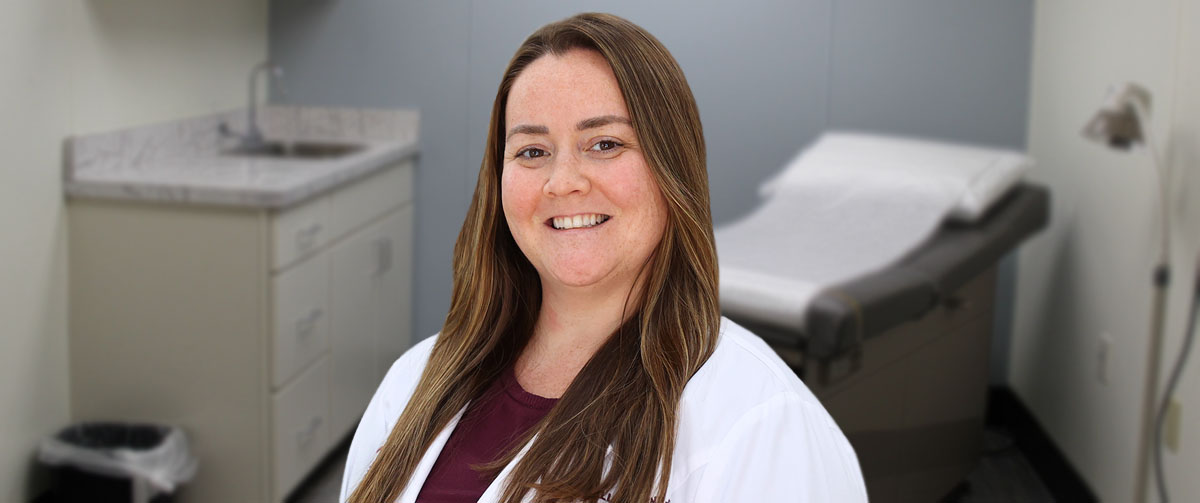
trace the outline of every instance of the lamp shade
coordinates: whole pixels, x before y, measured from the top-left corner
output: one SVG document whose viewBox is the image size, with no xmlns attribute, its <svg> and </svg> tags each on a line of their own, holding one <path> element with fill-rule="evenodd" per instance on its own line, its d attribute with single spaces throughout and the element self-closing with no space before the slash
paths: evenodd
<svg viewBox="0 0 1200 503">
<path fill-rule="evenodd" d="M 1142 122 L 1145 112 L 1148 112 L 1150 104 L 1150 94 L 1145 88 L 1133 83 L 1127 83 L 1110 90 L 1102 106 L 1086 124 L 1082 132 L 1085 137 L 1125 151 L 1136 143 L 1143 143 L 1145 139 Z"/>
</svg>

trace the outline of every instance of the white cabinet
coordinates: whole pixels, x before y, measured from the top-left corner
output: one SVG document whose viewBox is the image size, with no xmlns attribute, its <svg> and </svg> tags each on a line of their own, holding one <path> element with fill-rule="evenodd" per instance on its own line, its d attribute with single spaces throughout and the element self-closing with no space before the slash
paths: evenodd
<svg viewBox="0 0 1200 503">
<path fill-rule="evenodd" d="M 395 261 L 396 252 L 409 228 L 409 219 L 398 213 L 370 225 L 331 251 L 332 275 L 331 289 L 333 300 L 331 367 L 332 425 L 339 431 L 353 428 L 385 370 L 377 361 L 383 348 L 395 345 L 397 341 L 387 336 L 396 320 L 386 318 L 388 310 L 395 311 L 401 307 L 396 294 L 406 289 L 400 282 L 403 276 Z M 405 301 L 409 296 L 401 294 Z"/>
<path fill-rule="evenodd" d="M 380 222 L 380 236 L 385 238 L 393 259 L 383 280 L 376 283 L 377 312 L 376 339 L 377 346 L 375 350 L 377 381 L 381 380 L 391 366 L 417 339 L 391 336 L 392 327 L 402 326 L 408 327 L 413 318 L 412 311 L 413 301 L 412 297 L 413 271 L 411 266 L 412 260 L 412 247 L 408 243 L 414 233 L 414 219 L 410 216 L 405 218 L 389 218 Z"/>
<path fill-rule="evenodd" d="M 389 364 L 411 345 L 412 161 L 407 160 L 282 211 L 74 199 L 69 202 L 72 411 L 76 421 L 106 419 L 160 422 L 183 426 L 201 463 L 197 477 L 178 494 L 179 502 L 280 502 L 337 443 L 351 433 Z"/>
</svg>

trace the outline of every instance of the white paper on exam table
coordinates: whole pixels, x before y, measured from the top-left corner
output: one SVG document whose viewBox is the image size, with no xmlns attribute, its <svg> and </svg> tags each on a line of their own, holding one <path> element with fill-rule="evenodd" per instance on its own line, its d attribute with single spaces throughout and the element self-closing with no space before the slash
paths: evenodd
<svg viewBox="0 0 1200 503">
<path fill-rule="evenodd" d="M 721 309 L 728 314 L 770 321 L 784 327 L 802 331 L 808 305 L 823 289 L 888 267 L 931 237 L 950 214 L 960 210 L 979 214 L 1015 183 L 1033 162 L 1016 152 L 869 135 L 826 134 L 789 164 L 782 173 L 766 183 L 760 192 L 770 198 L 743 219 L 716 230 L 720 272 Z"/>
</svg>

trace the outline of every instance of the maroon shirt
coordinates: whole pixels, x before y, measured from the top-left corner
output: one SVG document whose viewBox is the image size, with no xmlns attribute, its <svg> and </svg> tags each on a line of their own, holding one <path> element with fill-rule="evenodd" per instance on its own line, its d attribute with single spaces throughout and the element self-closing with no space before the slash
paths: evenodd
<svg viewBox="0 0 1200 503">
<path fill-rule="evenodd" d="M 479 398 L 471 403 L 445 445 L 417 497 L 417 503 L 447 503 L 476 502 L 491 483 L 495 473 L 473 471 L 469 466 L 484 464 L 498 459 L 515 441 L 545 416 L 557 400 L 534 395 L 521 388 L 510 366 Z"/>
</svg>

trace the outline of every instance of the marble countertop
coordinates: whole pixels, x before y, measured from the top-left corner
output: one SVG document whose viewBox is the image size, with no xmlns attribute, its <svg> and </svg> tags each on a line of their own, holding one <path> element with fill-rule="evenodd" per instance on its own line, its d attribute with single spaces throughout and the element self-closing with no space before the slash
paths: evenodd
<svg viewBox="0 0 1200 503">
<path fill-rule="evenodd" d="M 64 189 L 68 198 L 94 198 L 258 208 L 284 208 L 417 154 L 419 116 L 415 110 L 400 110 L 268 106 L 259 110 L 259 124 L 267 140 L 358 143 L 364 149 L 334 159 L 289 159 L 227 154 L 239 141 L 219 134 L 219 124 L 226 123 L 235 131 L 244 131 L 245 111 L 241 110 L 111 132 L 68 138 L 65 146 Z"/>
</svg>

